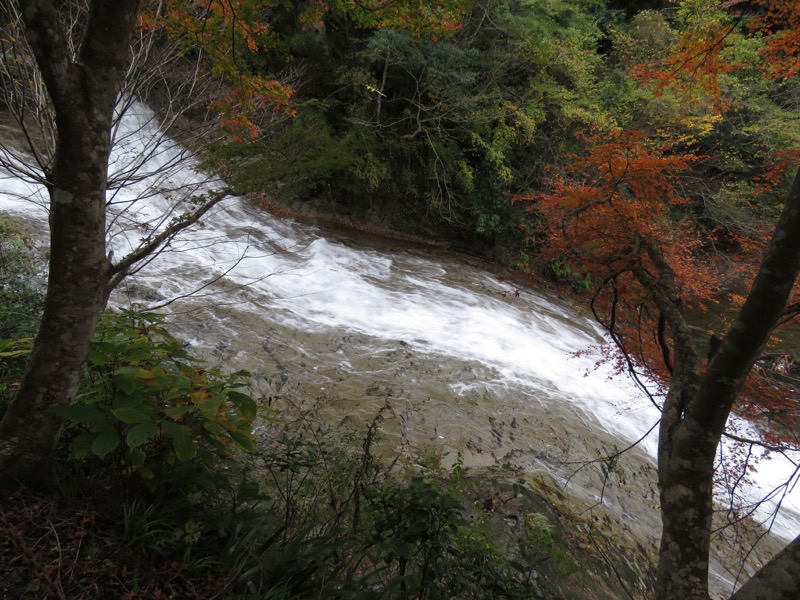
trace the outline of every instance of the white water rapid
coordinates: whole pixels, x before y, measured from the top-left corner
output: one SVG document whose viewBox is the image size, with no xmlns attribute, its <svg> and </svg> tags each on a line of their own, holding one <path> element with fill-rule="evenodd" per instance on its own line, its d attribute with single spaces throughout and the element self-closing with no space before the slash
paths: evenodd
<svg viewBox="0 0 800 600">
<path fill-rule="evenodd" d="M 655 543 L 659 526 L 654 478 L 655 435 L 651 435 L 622 459 L 619 478 L 604 487 L 600 464 L 578 470 L 578 463 L 631 445 L 656 423 L 659 412 L 626 377 L 611 377 L 608 367 L 595 368 L 604 339 L 598 327 L 569 303 L 532 289 L 516 294 L 492 275 L 445 253 L 344 231 L 327 231 L 291 220 L 276 218 L 242 200 L 233 197 L 223 202 L 126 282 L 112 298 L 117 305 L 161 306 L 172 299 L 194 294 L 160 308 L 171 313 L 178 333 L 196 349 L 232 368 L 247 368 L 256 374 L 254 388 L 265 396 L 291 392 L 329 398 L 329 411 L 340 418 L 368 417 L 388 402 L 402 424 L 394 434 L 451 464 L 460 450 L 468 465 L 487 466 L 506 462 L 530 474 L 545 472 L 584 508 L 598 502 L 638 544 Z M 138 170 L 128 186 L 116 190 L 111 208 L 110 245 L 117 260 L 149 233 L 163 227 L 184 208 L 177 193 L 188 188 L 199 193 L 215 184 L 185 158 L 186 151 L 161 139 L 151 110 L 135 103 L 120 124 L 111 170 L 126 174 L 134 163 Z M 47 226 L 46 202 L 41 186 L 0 172 L 0 209 Z M 761 498 L 783 481 L 796 479 L 793 455 L 760 462 L 754 484 L 741 491 L 746 501 Z M 788 540 L 800 533 L 800 490 L 791 490 L 776 517 L 771 517 L 772 500 L 759 510 L 758 517 L 771 522 L 773 534 Z M 718 588 L 736 578 L 717 565 Z"/>
</svg>

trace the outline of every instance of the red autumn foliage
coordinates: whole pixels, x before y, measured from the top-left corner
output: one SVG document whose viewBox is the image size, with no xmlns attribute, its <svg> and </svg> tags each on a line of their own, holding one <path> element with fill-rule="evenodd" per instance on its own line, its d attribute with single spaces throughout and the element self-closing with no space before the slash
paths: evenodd
<svg viewBox="0 0 800 600">
<path fill-rule="evenodd" d="M 687 199 L 681 195 L 677 186 L 679 175 L 687 170 L 697 157 L 690 155 L 671 155 L 649 141 L 643 131 L 617 130 L 605 135 L 595 135 L 584 138 L 586 153 L 569 157 L 567 165 L 549 177 L 549 190 L 535 197 L 534 208 L 544 216 L 547 223 L 545 256 L 552 260 L 568 260 L 571 265 L 592 273 L 600 280 L 627 271 L 635 264 L 644 264 L 647 260 L 639 245 L 643 238 L 658 244 L 662 252 L 676 271 L 679 285 L 689 296 L 702 299 L 712 295 L 713 277 L 697 277 L 697 251 L 704 241 L 684 215 Z"/>
<path fill-rule="evenodd" d="M 765 45 L 762 52 L 764 76 L 776 78 L 788 78 L 796 76 L 800 70 L 800 22 L 800 4 L 795 0 L 758 0 L 757 4 L 761 10 L 753 19 L 749 26 L 750 30 L 763 38 Z"/>
<path fill-rule="evenodd" d="M 668 389 L 672 374 L 672 331 L 657 307 L 657 299 L 676 306 L 695 323 L 704 323 L 703 314 L 713 314 L 715 302 L 730 294 L 732 284 L 747 289 L 767 237 L 727 231 L 723 234 L 740 253 L 735 257 L 722 257 L 712 250 L 716 230 L 704 230 L 688 217 L 693 214 L 682 191 L 682 178 L 694 174 L 699 157 L 681 152 L 677 133 L 661 129 L 649 139 L 643 131 L 619 130 L 583 138 L 584 152 L 568 158 L 565 168 L 552 172 L 545 192 L 516 199 L 530 204 L 548 225 L 542 230 L 544 258 L 567 264 L 573 273 L 590 276 L 594 285 L 592 307 L 618 345 L 618 353 L 608 357 L 620 371 L 639 371 L 656 380 L 662 390 Z M 756 2 L 707 2 L 708 18 L 678 33 L 672 49 L 645 64 L 627 65 L 631 73 L 655 93 L 677 92 L 687 108 L 699 102 L 723 111 L 728 102 L 721 92 L 720 79 L 741 67 L 726 50 L 736 34 L 760 38 L 762 65 L 758 65 L 765 77 L 789 78 L 800 72 L 800 2 L 760 0 Z M 800 414 L 792 356 L 775 351 L 760 361 L 746 382 L 735 410 L 756 424 L 764 441 L 775 446 L 799 446 Z M 797 165 L 797 148 L 774 155 L 757 179 L 757 194 L 777 189 L 786 173 Z M 710 343 L 702 327 L 696 327 L 695 340 L 703 356 Z M 788 310 L 785 322 L 790 323 L 799 310 Z M 800 294 L 790 302 L 799 303 Z"/>
</svg>

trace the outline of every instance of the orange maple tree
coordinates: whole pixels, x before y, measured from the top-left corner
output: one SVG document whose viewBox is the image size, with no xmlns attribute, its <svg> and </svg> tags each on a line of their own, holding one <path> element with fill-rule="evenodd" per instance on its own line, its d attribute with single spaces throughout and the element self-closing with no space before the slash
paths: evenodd
<svg viewBox="0 0 800 600">
<path fill-rule="evenodd" d="M 789 361 L 780 352 L 763 352 L 777 326 L 790 323 L 800 312 L 800 301 L 792 294 L 800 268 L 800 175 L 784 194 L 786 204 L 769 243 L 757 236 L 739 238 L 734 279 L 726 272 L 712 246 L 714 232 L 698 226 L 682 184 L 688 176 L 703 176 L 691 146 L 667 128 L 647 132 L 619 129 L 583 136 L 583 150 L 550 174 L 546 191 L 526 198 L 543 218 L 543 256 L 589 274 L 594 285 L 593 310 L 616 343 L 621 367 L 635 374 L 644 371 L 658 382 L 660 416 L 658 471 L 663 526 L 655 596 L 660 600 L 708 599 L 708 574 L 715 480 L 737 486 L 749 476 L 754 445 L 778 450 L 799 449 L 800 411 Z M 679 3 L 677 21 L 683 20 L 670 51 L 653 56 L 647 64 L 629 65 L 631 75 L 657 95 L 670 93 L 688 112 L 705 103 L 723 116 L 733 100 L 723 94 L 724 78 L 741 67 L 727 45 L 738 35 L 754 43 L 764 63 L 757 66 L 765 78 L 790 78 L 800 72 L 800 3 L 791 0 L 736 2 L 694 0 Z M 796 597 L 800 590 L 800 536 L 733 596 L 738 599 Z M 703 322 L 703 310 L 737 279 L 743 295 L 717 333 L 693 324 Z M 761 185 L 777 182 L 781 173 L 796 167 L 791 150 L 762 175 Z M 759 439 L 749 439 L 730 418 L 733 409 L 755 422 Z M 719 440 L 725 435 L 739 444 L 740 453 L 725 456 Z M 743 514 L 732 508 L 728 514 L 736 518 Z"/>
<path fill-rule="evenodd" d="M 595 314 L 607 327 L 627 356 L 650 373 L 667 381 L 671 361 L 663 356 L 665 340 L 658 335 L 659 312 L 652 307 L 652 299 L 662 278 L 688 301 L 697 304 L 711 299 L 715 290 L 715 273 L 706 260 L 705 268 L 700 268 L 703 235 L 686 216 L 687 199 L 680 193 L 679 178 L 698 158 L 691 154 L 671 154 L 667 145 L 653 141 L 642 131 L 616 129 L 606 133 L 584 136 L 584 153 L 569 155 L 561 169 L 551 171 L 547 191 L 528 198 L 546 223 L 541 232 L 546 240 L 542 250 L 544 259 L 570 265 L 571 270 L 589 274 L 596 286 L 592 304 Z M 652 326 L 657 335 L 644 335 L 645 324 Z M 663 273 L 662 263 L 671 265 L 670 274 Z"/>
<path fill-rule="evenodd" d="M 569 266 L 570 271 L 585 274 L 594 282 L 592 308 L 616 342 L 623 355 L 615 357 L 621 368 L 644 370 L 664 387 L 669 385 L 673 366 L 670 351 L 672 334 L 656 301 L 657 295 L 673 295 L 683 312 L 695 315 L 716 310 L 716 302 L 724 299 L 735 309 L 742 300 L 731 284 L 751 282 L 767 240 L 759 229 L 749 235 L 727 230 L 724 236 L 738 249 L 734 263 L 714 250 L 715 231 L 697 225 L 683 178 L 698 176 L 697 164 L 704 158 L 692 152 L 693 145 L 675 128 L 648 132 L 621 128 L 581 136 L 582 152 L 566 156 L 562 167 L 551 169 L 544 192 L 517 197 L 543 217 L 542 258 Z M 700 24 L 677 35 L 671 52 L 650 63 L 629 65 L 631 75 L 658 95 L 670 90 L 687 94 L 687 111 L 697 98 L 716 99 L 716 108 L 727 105 L 720 92 L 719 77 L 732 72 L 738 64 L 725 61 L 726 41 L 736 27 L 750 35 L 763 36 L 764 76 L 789 76 L 800 63 L 795 23 L 800 25 L 800 2 L 756 2 L 763 9 L 744 20 L 741 12 L 724 13 L 745 3 L 694 2 L 692 7 L 707 6 Z M 772 443 L 778 443 L 782 431 L 790 439 L 792 428 L 800 424 L 800 412 L 791 409 L 793 399 L 773 376 L 768 366 L 754 370 L 741 398 L 740 413 L 755 419 L 769 419 L 764 428 Z M 779 152 L 757 177 L 760 191 L 777 189 L 782 177 L 796 165 L 799 148 Z M 699 330 L 695 336 L 701 345 L 714 343 Z M 800 306 L 799 295 L 789 305 Z"/>
</svg>

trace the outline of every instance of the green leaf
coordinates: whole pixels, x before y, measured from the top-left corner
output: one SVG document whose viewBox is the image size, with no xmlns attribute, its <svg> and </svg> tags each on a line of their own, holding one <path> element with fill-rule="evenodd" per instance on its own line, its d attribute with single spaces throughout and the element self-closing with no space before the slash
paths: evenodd
<svg viewBox="0 0 800 600">
<path fill-rule="evenodd" d="M 195 410 L 195 408 L 190 406 L 179 406 L 175 407 L 168 407 L 163 409 L 164 414 L 170 417 L 175 418 L 189 413 Z"/>
<path fill-rule="evenodd" d="M 107 415 L 102 411 L 93 406 L 82 404 L 74 404 L 54 409 L 54 412 L 61 417 L 78 423 L 91 424 L 101 424 L 108 421 Z"/>
<path fill-rule="evenodd" d="M 134 466 L 139 467 L 143 466 L 146 459 L 146 455 L 143 451 L 138 448 L 130 448 L 128 452 L 128 456 L 130 461 Z"/>
<path fill-rule="evenodd" d="M 92 455 L 91 446 L 93 441 L 96 437 L 95 432 L 85 432 L 74 438 L 71 444 L 72 455 L 77 459 L 81 459 L 86 458 Z"/>
<path fill-rule="evenodd" d="M 114 377 L 114 384 L 121 392 L 127 395 L 130 395 L 136 390 L 137 380 L 126 373 L 116 373 Z"/>
<path fill-rule="evenodd" d="M 226 383 L 229 385 L 238 385 L 240 386 L 244 384 L 237 383 L 241 378 L 248 378 L 252 376 L 251 372 L 244 370 L 240 370 L 233 373 L 227 378 Z"/>
<path fill-rule="evenodd" d="M 254 448 L 254 443 L 251 434 L 240 430 L 241 431 L 233 431 L 229 432 L 230 437 L 243 449 L 247 451 L 252 451 Z"/>
<path fill-rule="evenodd" d="M 113 409 L 121 409 L 138 408 L 140 411 L 144 409 L 143 403 L 144 397 L 140 392 L 128 395 L 115 397 L 112 404 Z"/>
<path fill-rule="evenodd" d="M 108 342 L 95 342 L 92 346 L 89 356 L 89 364 L 93 366 L 99 366 L 108 364 L 114 355 L 113 352 L 113 345 Z"/>
<path fill-rule="evenodd" d="M 228 391 L 228 397 L 237 407 L 241 416 L 245 421 L 250 422 L 255 419 L 257 412 L 257 403 L 249 396 L 240 392 L 234 391 Z"/>
<path fill-rule="evenodd" d="M 141 445 L 150 439 L 159 435 L 160 432 L 159 427 L 152 423 L 139 423 L 130 429 L 127 434 L 126 439 L 129 446 L 136 447 Z"/>
<path fill-rule="evenodd" d="M 165 420 L 160 423 L 165 432 L 173 439 L 184 438 L 187 436 L 186 432 L 183 427 L 176 423 Z"/>
<path fill-rule="evenodd" d="M 112 414 L 123 423 L 133 424 L 146 422 L 148 420 L 148 416 L 134 408 L 122 408 L 111 409 Z"/>
<path fill-rule="evenodd" d="M 164 373 L 163 369 L 156 367 L 149 369 L 137 366 L 122 366 L 115 370 L 115 378 L 119 377 L 149 380 L 154 378 L 156 375 L 160 375 Z M 152 352 L 152 348 L 149 344 L 142 348 L 141 350 L 148 353 L 142 358 L 151 358 L 149 354 Z M 130 356 L 128 358 L 130 361 Z"/>
<path fill-rule="evenodd" d="M 91 448 L 92 453 L 102 459 L 108 454 L 117 448 L 121 441 L 117 432 L 113 429 L 105 429 L 99 433 L 92 443 Z"/>
<path fill-rule="evenodd" d="M 181 439 L 173 438 L 173 445 L 176 455 L 181 462 L 187 462 L 196 456 L 197 450 L 195 445 L 189 437 L 185 437 Z"/>
<path fill-rule="evenodd" d="M 197 449 L 191 439 L 187 434 L 183 427 L 175 423 L 168 421 L 163 421 L 161 424 L 163 428 L 172 439 L 175 452 L 177 457 L 181 462 L 185 462 L 195 457 L 197 453 Z"/>
<path fill-rule="evenodd" d="M 155 473 L 150 469 L 146 467 L 142 466 L 137 468 L 137 472 L 139 476 L 146 480 L 149 480 L 155 478 Z"/>
<path fill-rule="evenodd" d="M 205 421 L 203 424 L 203 428 L 207 431 L 214 435 L 218 436 L 222 436 L 225 432 L 222 426 L 218 423 L 211 421 Z"/>
</svg>

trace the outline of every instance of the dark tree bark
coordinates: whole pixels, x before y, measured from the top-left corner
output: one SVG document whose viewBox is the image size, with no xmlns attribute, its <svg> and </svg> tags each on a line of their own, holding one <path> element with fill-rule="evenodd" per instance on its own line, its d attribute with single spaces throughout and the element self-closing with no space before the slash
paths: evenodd
<svg viewBox="0 0 800 600">
<path fill-rule="evenodd" d="M 779 553 L 749 580 L 732 596 L 731 600 L 795 600 L 798 596 L 798 582 L 800 582 L 800 537 L 798 537 Z"/>
<path fill-rule="evenodd" d="M 686 324 L 674 302 L 669 269 L 660 259 L 656 248 L 649 248 L 648 253 L 661 274 L 656 286 L 647 273 L 636 273 L 644 284 L 656 293 L 656 303 L 672 329 L 676 367 L 662 414 L 659 447 L 659 480 L 662 520 L 662 534 L 657 581 L 657 599 L 662 600 L 708 599 L 709 552 L 712 521 L 714 462 L 718 446 L 737 395 L 785 309 L 800 268 L 800 177 L 798 173 L 754 282 L 745 303 L 704 373 L 700 373 L 700 361 L 691 341 L 685 334 Z M 738 600 L 800 598 L 800 543 L 796 540 L 762 570 L 734 596 Z"/>
<path fill-rule="evenodd" d="M 107 167 L 110 150 L 110 128 L 118 90 L 128 62 L 130 42 L 139 10 L 139 0 L 92 0 L 85 36 L 81 43 L 77 60 L 70 57 L 66 36 L 52 0 L 19 0 L 27 37 L 55 109 L 57 137 L 52 172 L 46 174 L 50 198 L 51 260 L 43 318 L 19 393 L 0 424 L 0 476 L 4 479 L 33 479 L 46 476 L 61 424 L 53 409 L 71 402 L 77 391 L 98 317 L 104 305 L 111 267 L 105 249 Z"/>
</svg>

